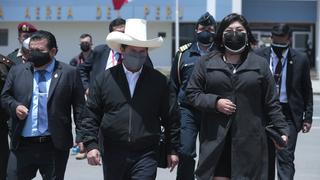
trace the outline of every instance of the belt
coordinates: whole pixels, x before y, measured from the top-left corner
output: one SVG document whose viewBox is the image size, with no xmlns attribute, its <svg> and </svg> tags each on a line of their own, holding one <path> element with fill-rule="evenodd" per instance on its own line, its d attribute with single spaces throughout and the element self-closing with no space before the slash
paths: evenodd
<svg viewBox="0 0 320 180">
<path fill-rule="evenodd" d="M 52 141 L 51 136 L 36 136 L 34 137 L 21 137 L 21 139 L 23 142 L 34 143 L 45 143 L 50 142 Z"/>
</svg>

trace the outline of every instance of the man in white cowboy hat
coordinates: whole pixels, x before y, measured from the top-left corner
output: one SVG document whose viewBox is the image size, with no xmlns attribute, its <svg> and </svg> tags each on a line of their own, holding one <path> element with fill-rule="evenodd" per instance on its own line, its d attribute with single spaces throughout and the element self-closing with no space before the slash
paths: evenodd
<svg viewBox="0 0 320 180">
<path fill-rule="evenodd" d="M 127 19 L 124 33 L 120 32 L 113 32 L 108 35 L 106 39 L 108 46 L 123 54 L 123 59 L 122 64 L 117 65 L 107 70 L 98 76 L 90 87 L 90 91 L 87 102 L 87 107 L 83 117 L 83 136 L 84 144 L 87 150 L 87 157 L 89 165 L 101 165 L 100 156 L 102 157 L 104 179 L 113 180 L 132 179 L 136 180 L 155 179 L 157 167 L 157 150 L 159 149 L 160 119 L 166 130 L 166 138 L 168 154 L 168 166 L 172 171 L 178 162 L 177 152 L 179 144 L 179 112 L 171 109 L 173 100 L 169 97 L 169 86 L 166 77 L 156 70 L 144 65 L 147 57 L 148 49 L 160 47 L 163 41 L 161 37 L 149 40 L 147 40 L 147 33 L 146 21 L 142 19 Z M 103 145 L 104 151 L 101 155 L 98 149 L 98 134 L 99 130 L 103 135 Z"/>
</svg>

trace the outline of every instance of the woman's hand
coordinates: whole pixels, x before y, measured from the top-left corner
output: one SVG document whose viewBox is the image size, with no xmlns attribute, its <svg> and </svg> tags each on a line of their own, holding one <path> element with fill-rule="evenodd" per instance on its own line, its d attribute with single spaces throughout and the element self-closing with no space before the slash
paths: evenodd
<svg viewBox="0 0 320 180">
<path fill-rule="evenodd" d="M 218 100 L 216 106 L 218 111 L 224 114 L 229 115 L 230 115 L 236 111 L 236 106 L 233 102 L 228 99 L 224 99 L 222 98 Z"/>
</svg>

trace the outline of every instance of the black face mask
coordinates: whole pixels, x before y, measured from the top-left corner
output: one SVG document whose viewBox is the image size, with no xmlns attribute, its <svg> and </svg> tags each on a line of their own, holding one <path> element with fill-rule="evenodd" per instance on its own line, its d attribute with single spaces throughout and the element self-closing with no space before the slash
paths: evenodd
<svg viewBox="0 0 320 180">
<path fill-rule="evenodd" d="M 234 53 L 238 53 L 242 52 L 245 48 L 247 43 L 247 34 L 244 32 L 235 31 L 231 31 L 223 34 L 223 39 L 225 48 L 230 51 Z"/>
<path fill-rule="evenodd" d="M 81 42 L 80 47 L 83 52 L 86 52 L 90 50 L 90 48 L 91 48 L 89 43 L 82 43 Z"/>
<path fill-rule="evenodd" d="M 32 64 L 33 62 L 34 67 L 40 67 L 44 65 L 49 63 L 51 60 L 51 58 L 49 52 L 45 52 L 44 54 L 44 52 L 36 51 L 30 51 L 30 58 L 27 60 L 30 61 Z"/>
<path fill-rule="evenodd" d="M 214 40 L 215 36 L 215 33 L 207 31 L 201 31 L 203 32 L 196 33 L 196 35 L 197 41 L 205 45 L 207 44 L 211 44 Z"/>
<path fill-rule="evenodd" d="M 288 44 L 282 44 L 272 43 L 271 46 L 274 52 L 277 56 L 277 57 L 281 57 L 283 53 L 289 46 Z"/>
</svg>

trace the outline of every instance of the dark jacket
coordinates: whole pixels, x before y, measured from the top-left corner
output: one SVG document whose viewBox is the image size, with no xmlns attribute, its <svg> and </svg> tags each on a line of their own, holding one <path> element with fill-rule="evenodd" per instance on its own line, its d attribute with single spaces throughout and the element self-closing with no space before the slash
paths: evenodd
<svg viewBox="0 0 320 180">
<path fill-rule="evenodd" d="M 83 54 L 83 52 L 82 52 L 70 60 L 69 64 L 72 66 L 78 67 L 79 65 L 84 63 L 87 58 L 90 58 L 91 54 L 92 56 L 92 51 L 91 49 L 86 59 L 85 56 Z"/>
<path fill-rule="evenodd" d="M 180 47 L 173 60 L 170 75 L 170 77 L 172 81 L 174 86 L 173 86 L 178 98 L 178 102 L 182 105 L 184 105 L 188 104 L 185 93 L 185 90 L 194 68 L 195 63 L 201 58 L 201 55 L 197 45 L 197 42 L 192 43 L 186 44 Z M 209 51 L 213 51 L 215 48 L 214 44 L 210 49 Z"/>
<path fill-rule="evenodd" d="M 23 62 L 22 57 L 23 56 L 17 56 L 20 49 L 18 48 L 16 49 L 12 52 L 10 54 L 9 53 L 7 57 L 15 64 L 19 64 Z"/>
<path fill-rule="evenodd" d="M 73 146 L 71 109 L 73 111 L 73 115 L 76 126 L 76 134 L 79 142 L 80 128 L 81 120 L 79 116 L 83 109 L 84 105 L 84 92 L 79 75 L 75 68 L 56 60 L 48 95 L 47 109 L 48 115 L 48 127 L 54 146 L 58 149 L 67 150 Z M 9 113 L 12 120 L 12 126 L 10 130 L 12 135 L 11 140 L 13 150 L 18 148 L 22 131 L 24 127 L 26 120 L 19 120 L 16 114 L 16 109 L 18 105 L 23 105 L 30 109 L 33 91 L 33 83 L 34 71 L 31 63 L 26 63 L 13 66 L 8 74 L 6 82 L 1 95 L 1 101 L 3 106 Z"/>
<path fill-rule="evenodd" d="M 93 51 L 91 56 L 86 59 L 83 64 L 79 65 L 79 69 L 82 82 L 85 89 L 88 89 L 90 85 L 90 82 L 94 80 L 100 73 L 105 71 L 110 51 L 111 50 L 107 45 L 103 44 L 103 45 L 96 46 Z M 151 61 L 149 57 L 147 61 L 146 60 L 146 65 L 150 67 L 154 67 L 153 66 Z"/>
<path fill-rule="evenodd" d="M 310 75 L 310 71 L 309 62 L 307 56 L 303 53 L 293 49 L 289 48 L 287 64 L 286 87 L 287 92 L 288 102 L 297 131 L 298 132 L 301 130 L 303 122 L 307 122 L 311 124 L 312 123 L 313 107 L 313 98 L 312 85 Z M 265 58 L 270 65 L 270 60 L 271 50 L 270 46 L 265 48 L 259 49 L 255 52 L 259 55 Z"/>
<path fill-rule="evenodd" d="M 0 54 L 0 92 L 3 88 L 6 80 L 7 75 L 9 71 L 9 70 L 14 63 L 11 60 L 4 56 Z M 8 125 L 7 127 L 7 122 L 9 118 L 9 117 L 4 108 L 3 109 L 0 102 L 0 131 L 6 131 L 7 133 Z"/>
<path fill-rule="evenodd" d="M 203 111 L 203 118 L 201 122 L 199 164 L 196 173 L 199 180 L 207 180 L 213 178 L 216 165 L 223 149 L 226 136 L 229 131 L 231 138 L 231 179 L 267 180 L 268 172 L 268 163 L 267 140 L 265 130 L 265 126 L 270 123 L 276 126 L 283 134 L 287 134 L 287 125 L 281 112 L 280 105 L 275 92 L 275 84 L 271 73 L 265 59 L 251 52 L 250 51 L 247 57 L 234 74 L 223 60 L 221 54 L 217 52 L 213 52 L 208 58 L 202 59 L 197 63 L 186 90 L 187 96 L 193 105 Z M 234 115 L 228 116 L 217 111 L 216 107 L 216 103 L 219 98 L 228 98 L 238 106 Z"/>
<path fill-rule="evenodd" d="M 109 146 L 116 145 L 127 145 L 135 149 L 142 149 L 152 146 L 159 144 L 160 126 L 160 119 L 166 128 L 166 137 L 168 144 L 168 149 L 170 153 L 176 153 L 179 142 L 179 116 L 170 116 L 169 89 L 166 77 L 159 72 L 150 67 L 144 66 L 136 85 L 133 97 L 131 99 L 129 88 L 123 67 L 121 64 L 107 70 L 96 78 L 92 86 L 90 86 L 90 91 L 87 103 L 87 109 L 83 118 L 83 127 L 84 143 L 88 151 L 92 149 L 98 149 L 98 132 L 100 131 L 104 138 L 104 144 Z"/>
</svg>

